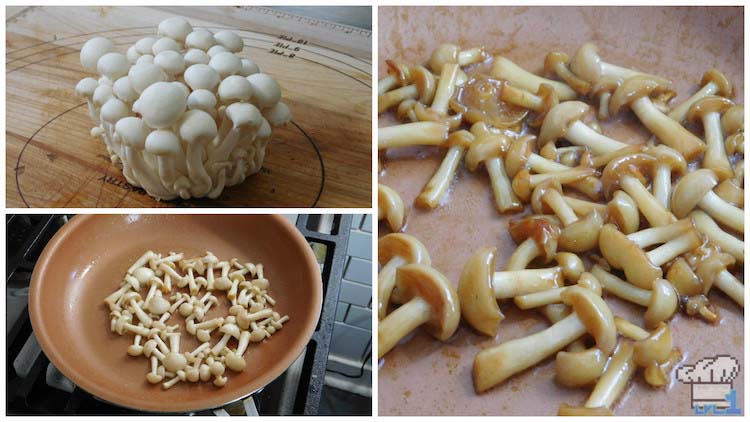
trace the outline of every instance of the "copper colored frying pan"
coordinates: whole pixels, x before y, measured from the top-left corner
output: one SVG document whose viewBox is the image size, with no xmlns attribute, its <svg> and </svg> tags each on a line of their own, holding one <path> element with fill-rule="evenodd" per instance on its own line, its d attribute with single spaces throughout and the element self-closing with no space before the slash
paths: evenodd
<svg viewBox="0 0 750 422">
<path fill-rule="evenodd" d="M 284 217 L 263 215 L 86 215 L 75 217 L 54 236 L 41 255 L 32 277 L 29 302 L 32 325 L 40 344 L 52 363 L 78 386 L 103 400 L 130 408 L 158 412 L 185 412 L 218 407 L 251 394 L 273 380 L 287 369 L 304 349 L 315 329 L 322 304 L 322 286 L 318 264 L 304 237 Z M 180 251 L 189 256 L 196 256 L 210 250 L 221 259 L 239 258 L 243 262 L 259 262 L 264 264 L 278 312 L 290 315 L 290 321 L 268 341 L 251 346 L 245 355 L 248 365 L 243 373 L 228 372 L 228 383 L 222 388 L 216 388 L 210 383 L 180 383 L 166 391 L 160 384 L 152 385 L 144 379 L 149 367 L 148 359 L 130 357 L 125 352 L 133 337 L 116 335 L 109 330 L 108 309 L 101 303 L 104 297 L 116 289 L 130 264 L 148 249 L 161 253 Z M 210 311 L 206 318 L 227 314 L 228 300 L 220 294 L 220 305 Z M 199 342 L 187 334 L 181 345 L 182 350 L 193 349 Z M 184 319 L 174 315 L 169 323 L 180 323 L 184 332 Z M 218 334 L 213 334 L 212 343 L 217 342 Z"/>
</svg>

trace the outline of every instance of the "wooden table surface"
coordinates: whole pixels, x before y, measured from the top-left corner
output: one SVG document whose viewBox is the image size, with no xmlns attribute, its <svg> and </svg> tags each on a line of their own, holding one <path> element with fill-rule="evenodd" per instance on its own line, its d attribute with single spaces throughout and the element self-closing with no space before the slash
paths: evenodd
<svg viewBox="0 0 750 422">
<path fill-rule="evenodd" d="M 150 207 L 169 206 L 234 207 L 371 207 L 371 31 L 359 28 L 263 7 L 30 7 L 8 9 L 6 27 L 6 199 L 8 207 Z M 88 74 L 80 64 L 78 52 L 85 41 L 95 36 L 104 36 L 113 40 L 122 52 L 140 38 L 155 34 L 160 20 L 176 15 L 185 16 L 193 26 L 215 30 L 226 28 L 237 32 L 245 41 L 243 56 L 249 57 L 281 83 L 284 100 L 292 110 L 293 122 L 275 132 L 261 171 L 241 184 L 229 188 L 217 199 L 159 202 L 127 183 L 118 169 L 109 162 L 103 142 L 90 136 L 91 123 L 83 100 L 74 94 L 75 84 Z"/>
</svg>

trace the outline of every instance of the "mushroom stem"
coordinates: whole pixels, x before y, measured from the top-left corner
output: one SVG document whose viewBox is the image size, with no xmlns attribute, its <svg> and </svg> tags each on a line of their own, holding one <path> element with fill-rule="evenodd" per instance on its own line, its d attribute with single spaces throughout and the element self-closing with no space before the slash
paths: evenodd
<svg viewBox="0 0 750 422">
<path fill-rule="evenodd" d="M 588 408 L 611 408 L 615 400 L 624 390 L 636 370 L 636 366 L 633 361 L 633 347 L 631 343 L 626 341 L 621 341 L 619 346 L 609 363 L 606 370 L 597 383 L 584 406 Z"/>
<path fill-rule="evenodd" d="M 620 185 L 625 192 L 630 195 L 637 204 L 640 211 L 652 226 L 663 226 L 677 221 L 676 217 L 663 206 L 660 203 L 641 183 L 637 178 L 629 175 L 623 175 L 620 179 Z"/>
<path fill-rule="evenodd" d="M 572 100 L 577 97 L 577 93 L 568 85 L 561 82 L 540 77 L 522 68 L 513 62 L 502 56 L 497 56 L 494 60 L 494 64 L 491 73 L 491 77 L 507 80 L 512 84 L 530 92 L 537 92 L 540 85 L 544 83 L 552 86 L 561 101 Z"/>
<path fill-rule="evenodd" d="M 379 321 L 386 317 L 388 302 L 383 300 L 385 298 L 390 298 L 392 292 L 395 285 L 397 268 L 407 263 L 407 261 L 400 256 L 396 255 L 383 266 L 379 272 L 378 277 L 378 313 Z"/>
<path fill-rule="evenodd" d="M 389 74 L 389 75 L 383 78 L 378 81 L 378 94 L 381 95 L 393 89 L 398 83 L 397 78 L 393 75 Z"/>
<path fill-rule="evenodd" d="M 643 249 L 655 244 L 664 243 L 681 235 L 682 234 L 690 232 L 693 227 L 692 221 L 688 219 L 684 219 L 677 222 L 664 226 L 658 227 L 654 227 L 638 231 L 627 235 L 627 238 Z"/>
<path fill-rule="evenodd" d="M 714 281 L 714 285 L 727 295 L 739 305 L 744 308 L 744 285 L 733 275 L 725 269 L 718 273 Z"/>
<path fill-rule="evenodd" d="M 562 272 L 561 267 L 550 267 L 550 268 L 518 270 L 495 272 L 492 281 L 494 293 L 496 299 L 506 299 L 537 292 L 552 289 L 561 284 Z"/>
<path fill-rule="evenodd" d="M 504 84 L 501 90 L 500 97 L 502 101 L 538 112 L 543 109 L 544 105 L 543 99 L 539 96 L 532 93 L 509 84 Z"/>
<path fill-rule="evenodd" d="M 447 139 L 448 133 L 448 125 L 444 123 L 432 122 L 416 122 L 378 128 L 378 149 L 380 150 L 395 147 L 399 147 L 421 145 L 440 145 Z"/>
<path fill-rule="evenodd" d="M 495 200 L 495 204 L 500 212 L 519 209 L 521 205 L 511 187 L 511 183 L 506 173 L 501 159 L 496 157 L 485 161 L 485 166 L 488 172 Z"/>
<path fill-rule="evenodd" d="M 568 287 L 557 287 L 545 290 L 527 294 L 515 296 L 514 298 L 514 302 L 518 308 L 523 310 L 535 308 L 551 304 L 562 303 L 562 295 Z"/>
<path fill-rule="evenodd" d="M 702 120 L 704 128 L 704 134 L 706 142 L 706 148 L 703 158 L 702 167 L 711 169 L 716 173 L 720 180 L 726 179 L 732 176 L 733 170 L 726 153 L 722 131 L 721 120 L 721 116 L 719 112 L 715 111 L 713 112 L 707 112 L 702 115 Z"/>
<path fill-rule="evenodd" d="M 430 108 L 437 113 L 441 115 L 447 114 L 449 100 L 452 98 L 456 88 L 456 81 L 459 69 L 459 65 L 456 63 L 446 63 L 442 68 L 440 77 L 433 100 Z"/>
<path fill-rule="evenodd" d="M 577 198 L 571 197 L 567 195 L 563 197 L 565 201 L 574 211 L 578 215 L 586 215 L 593 211 L 599 211 L 602 215 L 606 215 L 608 210 L 607 205 L 602 204 L 594 202 L 583 200 Z"/>
<path fill-rule="evenodd" d="M 586 328 L 577 314 L 573 313 L 546 329 L 526 337 L 505 342 L 497 346 L 480 351 L 475 358 L 473 367 L 474 385 L 477 392 L 481 393 L 502 382 L 514 375 L 540 362 L 561 349 L 587 332 Z"/>
<path fill-rule="evenodd" d="M 696 228 L 701 234 L 705 236 L 713 243 L 721 248 L 725 252 L 730 254 L 740 263 L 744 262 L 744 241 L 736 238 L 736 237 L 722 230 L 711 217 L 704 212 L 699 210 L 695 210 L 689 214 L 694 222 Z"/>
<path fill-rule="evenodd" d="M 676 257 L 700 246 L 701 240 L 694 230 L 692 230 L 687 233 L 681 235 L 646 253 L 647 256 L 652 263 L 657 266 L 662 266 Z"/>
<path fill-rule="evenodd" d="M 602 289 L 622 299 L 644 307 L 648 307 L 652 297 L 652 293 L 650 291 L 640 288 L 622 280 L 597 266 L 594 266 L 591 271 L 600 282 Z"/>
<path fill-rule="evenodd" d="M 418 96 L 418 90 L 416 84 L 413 84 L 405 86 L 383 93 L 378 96 L 378 114 L 382 113 L 394 106 L 395 106 L 408 99 L 416 99 Z"/>
<path fill-rule="evenodd" d="M 535 241 L 531 238 L 528 238 L 520 243 L 514 251 L 506 264 L 505 271 L 522 270 L 526 268 L 540 253 L 539 249 Z"/>
<path fill-rule="evenodd" d="M 447 192 L 452 180 L 465 152 L 465 148 L 459 145 L 454 145 L 449 148 L 444 157 L 439 168 L 427 184 L 416 201 L 419 205 L 430 208 L 435 208 L 440 202 Z"/>
<path fill-rule="evenodd" d="M 719 223 L 723 224 L 732 229 L 740 233 L 744 233 L 744 211 L 728 203 L 718 196 L 713 191 L 709 190 L 700 201 L 698 205 L 710 215 Z"/>
<path fill-rule="evenodd" d="M 430 306 L 426 301 L 419 297 L 415 297 L 395 310 L 379 323 L 378 332 L 378 357 L 379 359 L 391 350 L 398 342 L 402 338 L 429 320 L 430 316 Z"/>
<path fill-rule="evenodd" d="M 719 86 L 714 81 L 710 81 L 704 85 L 694 94 L 689 98 L 672 109 L 667 115 L 671 119 L 680 123 L 682 123 L 686 120 L 689 109 L 696 102 L 705 97 L 716 94 L 719 90 Z"/>
<path fill-rule="evenodd" d="M 629 147 L 629 145 L 613 139 L 599 133 L 579 120 L 577 120 L 568 127 L 565 133 L 565 138 L 575 145 L 587 147 L 596 155 L 607 154 Z"/>
<path fill-rule="evenodd" d="M 619 333 L 624 336 L 632 340 L 637 341 L 643 340 L 649 337 L 649 332 L 625 319 L 618 317 L 614 317 L 615 324 Z"/>
<path fill-rule="evenodd" d="M 639 98 L 631 103 L 631 108 L 642 123 L 663 143 L 679 152 L 688 160 L 692 160 L 698 154 L 706 148 L 703 142 L 677 122 L 669 118 L 660 111 L 646 95 Z"/>
<path fill-rule="evenodd" d="M 565 200 L 563 196 L 559 191 L 552 189 L 548 189 L 543 196 L 544 202 L 549 206 L 565 227 L 566 227 L 575 222 L 578 221 L 578 217 L 573 209 Z"/>
<path fill-rule="evenodd" d="M 665 165 L 657 165 L 652 178 L 652 191 L 654 199 L 665 209 L 669 209 L 672 185 L 671 180 L 671 170 L 669 166 Z"/>
</svg>

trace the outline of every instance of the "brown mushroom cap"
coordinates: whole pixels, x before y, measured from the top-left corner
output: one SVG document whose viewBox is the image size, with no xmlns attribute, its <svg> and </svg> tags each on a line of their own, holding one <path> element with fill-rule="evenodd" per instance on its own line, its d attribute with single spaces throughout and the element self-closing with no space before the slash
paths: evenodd
<svg viewBox="0 0 750 422">
<path fill-rule="evenodd" d="M 470 171 L 476 171 L 480 163 L 492 158 L 501 158 L 511 143 L 510 138 L 503 134 L 490 134 L 475 138 L 465 156 L 465 164 Z"/>
<path fill-rule="evenodd" d="M 722 72 L 717 69 L 713 68 L 704 74 L 701 81 L 701 85 L 705 85 L 712 82 L 718 86 L 718 95 L 725 97 L 731 97 L 733 94 L 733 87 L 731 83 Z"/>
<path fill-rule="evenodd" d="M 576 282 L 586 270 L 585 265 L 578 255 L 570 252 L 558 252 L 555 256 L 555 260 L 562 269 L 563 278 L 569 282 Z"/>
<path fill-rule="evenodd" d="M 617 190 L 613 195 L 611 200 L 607 205 L 607 222 L 615 224 L 623 233 L 628 234 L 637 231 L 640 225 L 640 214 L 636 203 L 628 194 L 623 191 Z"/>
<path fill-rule="evenodd" d="M 532 210 L 537 214 L 549 214 L 554 212 L 543 200 L 543 197 L 547 191 L 553 190 L 559 192 L 562 196 L 563 192 L 561 184 L 556 179 L 549 179 L 539 184 L 532 192 L 531 199 Z"/>
<path fill-rule="evenodd" d="M 569 125 L 576 121 L 581 120 L 588 113 L 590 106 L 584 102 L 578 101 L 566 101 L 555 106 L 548 111 L 540 129 L 538 141 L 538 147 L 544 147 L 548 142 L 553 142 L 560 138 L 564 137 Z"/>
<path fill-rule="evenodd" d="M 599 211 L 594 210 L 582 218 L 562 229 L 558 241 L 559 249 L 567 251 L 581 253 L 592 250 L 597 247 L 599 239 L 599 232 L 604 224 L 604 218 Z"/>
<path fill-rule="evenodd" d="M 536 116 L 528 122 L 529 125 L 536 128 L 542 124 L 549 110 L 550 110 L 559 104 L 559 99 L 554 87 L 546 83 L 543 83 L 539 85 L 536 95 L 542 99 L 542 106 L 541 110 L 538 110 Z"/>
<path fill-rule="evenodd" d="M 590 290 L 579 286 L 569 286 L 562 294 L 562 299 L 565 304 L 571 306 L 587 330 L 594 338 L 598 348 L 602 350 L 607 356 L 613 352 L 617 342 L 617 333 L 614 318 L 610 309 L 603 299 Z"/>
<path fill-rule="evenodd" d="M 675 186 L 673 192 L 671 202 L 671 209 L 674 215 L 678 218 L 683 218 L 694 209 L 707 193 L 713 189 L 718 183 L 718 179 L 715 173 L 709 169 L 698 169 L 683 176 Z"/>
<path fill-rule="evenodd" d="M 557 242 L 560 235 L 560 229 L 558 225 L 554 224 L 547 218 L 532 215 L 519 219 L 510 220 L 508 229 L 514 241 L 518 244 L 530 238 L 535 242 L 543 260 L 547 263 L 554 258 L 557 248 Z"/>
<path fill-rule="evenodd" d="M 589 385 L 598 379 L 602 373 L 607 362 L 607 358 L 601 350 L 597 348 L 591 348 L 582 351 L 574 352 L 570 352 L 562 351 L 557 353 L 555 363 L 556 364 L 555 377 L 556 381 L 560 384 L 569 387 L 580 387 Z"/>
<path fill-rule="evenodd" d="M 417 296 L 429 304 L 431 311 L 431 319 L 422 326 L 426 331 L 439 340 L 446 340 L 454 333 L 459 323 L 461 312 L 457 295 L 450 283 L 441 273 L 429 266 L 421 264 L 408 264 L 397 268 L 396 285 L 404 302 L 407 302 Z"/>
<path fill-rule="evenodd" d="M 395 76 L 399 82 L 401 86 L 407 85 L 411 82 L 411 78 L 410 69 L 405 65 L 401 63 L 390 60 L 386 60 L 387 72 L 391 75 Z"/>
<path fill-rule="evenodd" d="M 430 256 L 425 246 L 416 238 L 410 235 L 399 233 L 392 233 L 380 238 L 378 242 L 378 258 L 381 265 L 384 265 L 393 258 L 397 256 L 402 258 L 410 263 L 421 263 L 427 265 L 431 265 Z"/>
<path fill-rule="evenodd" d="M 672 93 L 671 82 L 665 79 L 653 76 L 645 75 L 638 75 L 625 80 L 613 94 L 610 100 L 610 111 L 612 115 L 617 114 L 621 108 L 642 97 L 667 93 Z"/>
<path fill-rule="evenodd" d="M 582 45 L 571 60 L 569 64 L 570 68 L 576 75 L 589 82 L 594 83 L 600 79 L 601 75 L 601 59 L 598 53 L 597 45 L 589 42 Z"/>
<path fill-rule="evenodd" d="M 688 111 L 687 117 L 688 121 L 694 121 L 702 119 L 705 114 L 710 113 L 722 113 L 735 105 L 733 101 L 723 97 L 711 95 L 712 96 L 707 96 L 699 100 L 692 104 Z"/>
<path fill-rule="evenodd" d="M 417 86 L 417 90 L 419 94 L 419 102 L 426 104 L 430 104 L 434 97 L 437 85 L 435 77 L 430 71 L 423 66 L 419 65 L 413 68 L 410 73 L 412 78 L 412 82 Z"/>
<path fill-rule="evenodd" d="M 649 259 L 645 251 L 632 241 L 612 224 L 606 224 L 602 228 L 599 234 L 599 247 L 602 254 L 607 261 L 612 267 L 624 270 L 627 280 L 641 288 L 650 289 L 654 280 L 658 279 L 662 277 L 662 271 L 660 267 L 654 265 Z"/>
<path fill-rule="evenodd" d="M 638 178 L 642 183 L 646 183 L 644 173 L 649 173 L 657 162 L 656 157 L 640 153 L 623 156 L 615 159 L 609 162 L 603 171 L 601 179 L 605 196 L 610 197 L 615 191 L 619 189 L 620 177 L 626 174 Z"/>
<path fill-rule="evenodd" d="M 533 143 L 536 138 L 532 135 L 525 135 L 512 142 L 506 153 L 504 162 L 507 175 L 512 178 L 520 171 L 525 168 L 527 162 L 533 151 Z"/>
<path fill-rule="evenodd" d="M 646 148 L 643 152 L 656 158 L 659 165 L 667 165 L 675 172 L 683 175 L 687 168 L 687 163 L 684 157 L 677 151 L 663 144 L 660 144 L 656 146 Z"/>
<path fill-rule="evenodd" d="M 587 95 L 590 92 L 591 86 L 589 82 L 582 79 L 569 70 L 568 66 L 570 59 L 568 55 L 563 52 L 549 52 L 545 58 L 544 67 L 544 71 L 547 73 L 553 73 L 562 79 L 572 88 L 577 92 L 583 95 Z"/>
<path fill-rule="evenodd" d="M 735 263 L 735 260 L 730 254 L 715 252 L 704 259 L 699 263 L 696 272 L 697 276 L 703 281 L 704 287 L 703 294 L 708 293 L 719 273 Z"/>
<path fill-rule="evenodd" d="M 674 286 L 679 295 L 684 296 L 693 296 L 703 294 L 704 290 L 704 284 L 700 278 L 694 273 L 690 266 L 684 258 L 679 257 L 671 264 L 666 276 L 667 280 Z"/>
<path fill-rule="evenodd" d="M 735 105 L 730 108 L 724 112 L 721 119 L 722 127 L 725 134 L 733 134 L 739 131 L 744 129 L 744 105 Z"/>
<path fill-rule="evenodd" d="M 439 45 L 433 52 L 428 64 L 431 70 L 436 74 L 440 74 L 444 65 L 447 63 L 458 63 L 458 57 L 460 50 L 458 46 L 453 44 L 444 43 Z"/>
<path fill-rule="evenodd" d="M 461 304 L 461 313 L 464 319 L 480 333 L 490 336 L 495 336 L 499 324 L 504 318 L 494 295 L 493 284 L 493 278 L 495 266 L 495 248 L 481 248 L 472 255 L 464 266 L 458 287 L 458 297 Z"/>
<path fill-rule="evenodd" d="M 634 352 L 633 356 L 635 364 L 641 367 L 647 367 L 656 363 L 662 363 L 668 360 L 673 347 L 673 342 L 670 327 L 665 322 L 660 322 L 655 330 L 645 339 L 634 342 Z"/>
<path fill-rule="evenodd" d="M 595 97 L 606 93 L 613 93 L 623 82 L 622 78 L 617 77 L 612 75 L 607 75 L 600 78 L 592 87 L 592 93 Z"/>
<path fill-rule="evenodd" d="M 674 314 L 678 306 L 678 298 L 677 293 L 672 285 L 666 280 L 659 278 L 653 281 L 651 291 L 652 291 L 650 303 L 644 315 L 644 320 L 648 326 L 654 326 L 661 322 L 671 318 Z"/>
</svg>

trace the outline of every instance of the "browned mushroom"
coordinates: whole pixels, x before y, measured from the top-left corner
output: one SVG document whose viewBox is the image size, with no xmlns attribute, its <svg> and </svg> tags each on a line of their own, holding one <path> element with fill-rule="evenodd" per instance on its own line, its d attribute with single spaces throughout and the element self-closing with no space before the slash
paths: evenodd
<svg viewBox="0 0 750 422">
<path fill-rule="evenodd" d="M 609 103 L 611 96 L 623 82 L 623 79 L 612 75 L 604 75 L 597 82 L 592 85 L 591 92 L 592 96 L 598 97 L 598 106 L 597 117 L 601 120 L 605 120 L 610 118 L 609 107 Z"/>
<path fill-rule="evenodd" d="M 687 164 L 683 156 L 677 151 L 662 144 L 654 147 L 645 148 L 644 153 L 654 156 L 656 159 L 652 181 L 652 190 L 654 198 L 666 209 L 669 209 L 670 205 L 672 185 L 672 172 L 679 176 L 683 175 L 687 169 Z"/>
<path fill-rule="evenodd" d="M 735 104 L 732 101 L 722 97 L 714 96 L 707 96 L 695 102 L 690 108 L 687 116 L 689 121 L 700 120 L 702 121 L 707 146 L 703 156 L 702 167 L 713 170 L 719 179 L 722 180 L 732 177 L 733 173 L 725 148 L 721 122 L 721 114 L 730 108 Z"/>
<path fill-rule="evenodd" d="M 744 208 L 744 189 L 736 184 L 734 179 L 726 179 L 715 187 L 714 191 L 718 196 L 728 203 L 739 208 Z"/>
<path fill-rule="evenodd" d="M 671 206 L 675 216 L 681 218 L 686 216 L 697 207 L 703 210 L 718 222 L 740 233 L 744 233 L 744 211 L 728 203 L 714 193 L 713 188 L 719 183 L 715 173 L 709 169 L 700 169 L 684 175 L 674 187 Z"/>
<path fill-rule="evenodd" d="M 405 208 L 403 202 L 397 192 L 391 188 L 379 182 L 378 187 L 378 220 L 386 220 L 391 228 L 391 231 L 396 232 L 400 231 L 404 224 L 405 212 Z"/>
<path fill-rule="evenodd" d="M 740 307 L 744 308 L 744 285 L 731 273 L 727 269 L 728 266 L 732 266 L 735 262 L 734 258 L 730 255 L 725 253 L 714 253 L 699 263 L 696 272 L 704 284 L 704 295 L 714 285 L 737 303 Z"/>
<path fill-rule="evenodd" d="M 593 43 L 589 42 L 582 45 L 570 61 L 570 69 L 579 77 L 591 83 L 596 83 L 603 77 L 608 76 L 612 76 L 624 79 L 646 74 L 642 72 L 626 68 L 605 62 L 601 58 L 598 53 L 598 47 Z"/>
<path fill-rule="evenodd" d="M 668 113 L 668 117 L 680 123 L 684 122 L 692 105 L 698 101 L 708 96 L 717 95 L 728 98 L 732 96 L 733 89 L 732 85 L 723 73 L 714 68 L 706 72 L 703 76 L 701 83 L 702 87 L 688 99 L 676 106 Z"/>
<path fill-rule="evenodd" d="M 411 81 L 410 69 L 406 65 L 390 60 L 385 61 L 387 68 L 387 76 L 379 80 L 378 85 L 378 94 L 381 95 L 396 88 L 396 87 L 408 85 Z"/>
<path fill-rule="evenodd" d="M 549 173 L 536 174 L 532 175 L 528 170 L 522 170 L 514 176 L 511 184 L 513 190 L 520 199 L 524 201 L 529 201 L 534 189 L 540 184 L 547 181 L 552 180 L 564 185 L 580 181 L 592 175 L 596 174 L 596 170 L 591 168 L 577 167 L 566 170 Z"/>
<path fill-rule="evenodd" d="M 623 191 L 617 190 L 612 196 L 612 198 L 607 205 L 607 222 L 614 224 L 625 234 L 629 234 L 637 231 L 640 225 L 640 215 L 637 205 L 629 195 Z"/>
<path fill-rule="evenodd" d="M 460 130 L 450 134 L 445 145 L 448 149 L 438 169 L 430 180 L 425 186 L 415 202 L 419 205 L 428 208 L 434 208 L 438 206 L 440 202 L 447 192 L 466 150 L 468 150 L 475 138 L 471 132 L 464 130 Z"/>
<path fill-rule="evenodd" d="M 546 262 L 550 262 L 555 256 L 557 249 L 557 243 L 560 233 L 559 226 L 542 217 L 531 216 L 509 221 L 509 232 L 518 246 L 509 259 L 504 270 L 514 270 L 525 269 L 531 261 L 539 257 Z"/>
<path fill-rule="evenodd" d="M 535 94 L 516 87 L 508 83 L 504 83 L 500 92 L 500 99 L 505 102 L 534 111 L 536 115 L 532 120 L 528 122 L 530 126 L 537 127 L 541 125 L 546 114 L 549 110 L 559 103 L 556 92 L 553 87 L 547 84 L 541 84 Z"/>
<path fill-rule="evenodd" d="M 744 105 L 735 105 L 730 108 L 722 115 L 721 122 L 723 131 L 726 136 L 725 145 L 727 153 L 732 154 L 740 154 L 744 156 Z"/>
<path fill-rule="evenodd" d="M 382 267 L 379 272 L 378 277 L 378 313 L 379 319 L 383 319 L 386 315 L 392 292 L 396 283 L 396 270 L 400 267 L 409 263 L 421 263 L 427 265 L 431 263 L 429 254 L 426 248 L 419 240 L 412 236 L 398 233 L 396 234 L 389 234 L 380 238 L 378 242 L 378 260 Z"/>
<path fill-rule="evenodd" d="M 496 206 L 501 213 L 511 211 L 520 211 L 523 206 L 513 192 L 511 185 L 505 170 L 502 158 L 509 146 L 511 141 L 507 136 L 501 133 L 495 133 L 489 132 L 484 123 L 477 123 L 472 126 L 472 132 L 475 137 L 465 157 L 466 167 L 471 171 L 476 171 L 480 164 L 483 163 L 489 175 Z"/>
<path fill-rule="evenodd" d="M 431 70 L 437 74 L 440 74 L 446 64 L 457 64 L 461 67 L 480 62 L 486 59 L 485 48 L 481 46 L 466 50 L 461 50 L 457 45 L 445 43 L 439 45 L 433 52 L 428 64 Z"/>
<path fill-rule="evenodd" d="M 689 215 L 694 222 L 696 228 L 702 235 L 706 237 L 714 244 L 720 247 L 723 251 L 728 253 L 734 257 L 738 262 L 744 262 L 744 241 L 722 230 L 711 217 L 704 212 L 699 210 L 694 210 Z"/>
<path fill-rule="evenodd" d="M 562 52 L 549 52 L 545 58 L 544 68 L 545 72 L 555 74 L 564 81 L 579 94 L 586 95 L 591 91 L 591 84 L 575 75 L 568 67 L 570 60 L 569 56 Z"/>
<path fill-rule="evenodd" d="M 564 138 L 576 145 L 589 148 L 595 155 L 609 153 L 629 146 L 597 132 L 581 121 L 591 108 L 588 104 L 578 101 L 566 101 L 555 106 L 548 112 L 541 127 L 538 141 L 540 148 L 551 142 L 555 142 L 558 138 Z"/>
<path fill-rule="evenodd" d="M 429 122 L 416 122 L 378 128 L 378 149 L 381 150 L 395 147 L 399 147 L 421 145 L 431 145 L 438 146 L 444 143 L 448 136 L 448 131 L 449 127 L 447 123 Z"/>
<path fill-rule="evenodd" d="M 522 68 L 510 60 L 502 56 L 496 56 L 494 59 L 494 64 L 490 74 L 494 78 L 505 80 L 516 86 L 529 92 L 537 92 L 541 84 L 547 84 L 553 87 L 559 99 L 563 101 L 571 100 L 577 98 L 577 93 L 572 88 L 565 84 L 558 81 L 555 81 L 538 76 Z"/>
</svg>

